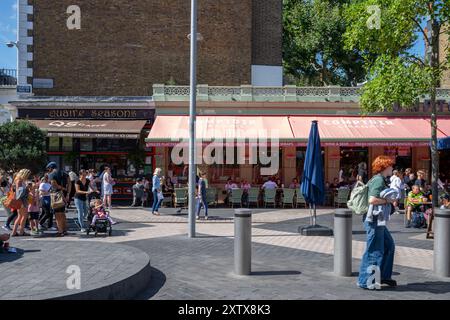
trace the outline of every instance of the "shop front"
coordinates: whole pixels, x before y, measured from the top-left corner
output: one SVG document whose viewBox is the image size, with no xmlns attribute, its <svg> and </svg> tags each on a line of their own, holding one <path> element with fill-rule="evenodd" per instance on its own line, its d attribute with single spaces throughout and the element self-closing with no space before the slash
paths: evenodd
<svg viewBox="0 0 450 320">
<path fill-rule="evenodd" d="M 367 166 L 367 175 L 372 175 L 370 164 L 378 155 L 387 155 L 395 158 L 397 169 L 403 170 L 407 168 L 420 169 L 430 172 L 430 124 L 428 119 L 423 117 L 389 117 L 327 116 L 197 116 L 197 164 L 207 168 L 209 183 L 222 189 L 229 177 L 238 182 L 245 179 L 255 186 L 262 185 L 271 175 L 281 179 L 283 184 L 289 185 L 294 177 L 300 180 L 302 171 L 311 122 L 317 119 L 322 143 L 326 180 L 330 182 L 339 177 L 339 172 L 342 168 L 349 180 L 355 179 L 359 162 L 365 162 Z M 158 116 L 152 129 L 146 140 L 147 146 L 156 148 L 156 152 L 161 159 L 159 164 L 165 173 L 178 183 L 186 184 L 188 179 L 187 148 L 183 149 L 185 162 L 181 164 L 176 163 L 173 150 L 180 144 L 188 142 L 188 116 Z M 274 174 L 267 175 L 261 174 L 261 167 L 268 165 L 259 160 L 252 162 L 252 152 L 263 153 L 271 149 L 258 148 L 262 137 L 270 137 L 275 128 L 278 132 L 278 168 Z M 225 137 L 236 143 L 232 147 L 223 146 L 224 159 L 230 153 L 230 161 L 209 164 L 205 162 L 204 152 L 212 141 L 222 141 Z M 450 118 L 443 118 L 439 121 L 444 125 L 450 124 Z M 240 151 L 244 156 L 240 163 L 237 155 Z M 257 135 L 249 134 L 249 129 L 256 129 Z M 442 137 L 447 134 L 441 130 L 438 135 Z"/>
<path fill-rule="evenodd" d="M 154 158 L 154 148 L 147 148 L 144 141 L 150 130 L 154 119 L 154 108 L 151 101 L 138 100 L 107 104 L 89 100 L 90 103 L 76 101 L 62 103 L 64 106 L 43 104 L 42 100 L 32 101 L 17 101 L 18 118 L 26 119 L 47 132 L 47 150 L 49 161 L 54 161 L 66 172 L 73 170 L 77 172 L 81 169 L 93 169 L 98 173 L 102 172 L 105 166 L 111 167 L 113 177 L 116 181 L 113 198 L 114 201 L 130 201 L 132 197 L 131 187 L 137 176 L 150 176 L 153 170 Z"/>
</svg>

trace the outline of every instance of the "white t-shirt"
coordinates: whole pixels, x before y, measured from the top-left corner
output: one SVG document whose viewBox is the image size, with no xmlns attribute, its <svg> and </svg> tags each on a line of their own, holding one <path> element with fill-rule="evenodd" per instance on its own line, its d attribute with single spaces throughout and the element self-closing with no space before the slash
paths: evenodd
<svg viewBox="0 0 450 320">
<path fill-rule="evenodd" d="M 393 188 L 397 189 L 400 192 L 402 189 L 402 180 L 398 177 L 394 175 L 395 176 L 391 176 L 390 181 L 390 187 Z"/>
<path fill-rule="evenodd" d="M 46 196 L 50 195 L 49 190 L 50 192 L 51 186 L 51 184 L 44 182 L 42 183 L 41 183 L 39 187 L 39 191 L 41 192 L 41 196 Z"/>
<path fill-rule="evenodd" d="M 264 183 L 262 187 L 264 189 L 276 189 L 278 187 L 276 183 L 272 181 L 268 181 Z"/>
</svg>

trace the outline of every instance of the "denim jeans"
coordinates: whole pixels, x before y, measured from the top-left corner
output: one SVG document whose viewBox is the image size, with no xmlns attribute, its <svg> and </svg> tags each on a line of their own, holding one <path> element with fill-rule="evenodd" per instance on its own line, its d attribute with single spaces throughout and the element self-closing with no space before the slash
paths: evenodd
<svg viewBox="0 0 450 320">
<path fill-rule="evenodd" d="M 84 229 L 84 219 L 88 214 L 88 209 L 87 202 L 86 200 L 82 200 L 75 198 L 74 200 L 78 215 L 78 221 L 82 229 L 83 227 Z"/>
<path fill-rule="evenodd" d="M 158 212 L 160 205 L 162 201 L 158 199 L 158 192 L 159 191 L 155 190 L 153 192 L 153 200 L 152 213 L 154 212 Z"/>
<path fill-rule="evenodd" d="M 371 274 L 367 269 L 371 266 L 376 266 L 380 268 L 380 274 L 381 280 L 388 280 L 392 278 L 395 247 L 394 241 L 388 229 L 384 226 L 377 226 L 377 220 L 375 219 L 372 223 L 368 222 L 364 222 L 364 227 L 367 234 L 367 246 L 361 262 L 358 283 L 359 287 L 367 288 L 367 281 Z"/>
<path fill-rule="evenodd" d="M 206 197 L 202 197 L 197 199 L 197 206 L 196 208 L 197 216 L 199 216 L 201 210 L 202 204 L 205 209 L 205 217 L 209 216 L 208 215 L 208 205 L 206 199 Z"/>
<path fill-rule="evenodd" d="M 52 228 L 53 226 L 53 211 L 51 208 L 51 200 L 50 196 L 43 196 L 42 199 L 42 213 L 39 221 L 40 225 L 44 225 L 45 222 L 48 221 L 47 224 L 48 228 Z"/>
</svg>

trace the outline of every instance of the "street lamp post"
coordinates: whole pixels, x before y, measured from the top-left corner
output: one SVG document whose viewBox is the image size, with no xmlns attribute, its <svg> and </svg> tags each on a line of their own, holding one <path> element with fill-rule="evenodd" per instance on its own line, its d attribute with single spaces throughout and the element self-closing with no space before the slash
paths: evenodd
<svg viewBox="0 0 450 320">
<path fill-rule="evenodd" d="M 195 130 L 196 124 L 196 81 L 197 45 L 197 0 L 191 0 L 191 22 L 190 45 L 190 106 L 189 129 L 189 202 L 188 206 L 189 216 L 189 238 L 195 238 L 195 207 L 196 169 L 195 161 L 196 154 L 195 150 L 196 134 Z"/>
</svg>

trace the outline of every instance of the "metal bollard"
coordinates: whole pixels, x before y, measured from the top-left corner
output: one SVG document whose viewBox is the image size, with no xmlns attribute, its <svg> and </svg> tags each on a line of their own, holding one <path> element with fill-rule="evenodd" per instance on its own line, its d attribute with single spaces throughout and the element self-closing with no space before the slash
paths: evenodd
<svg viewBox="0 0 450 320">
<path fill-rule="evenodd" d="M 251 271 L 251 223 L 252 225 L 251 219 L 252 211 L 248 209 L 236 209 L 234 216 L 235 233 L 234 242 L 234 265 L 235 274 L 240 275 L 250 275 Z"/>
<path fill-rule="evenodd" d="M 434 219 L 433 223 L 434 235 L 434 271 L 436 275 L 443 277 L 450 277 L 450 210 L 446 209 L 442 209 L 434 208 Z"/>
<path fill-rule="evenodd" d="M 339 276 L 347 276 L 347 277 L 352 275 L 352 211 L 347 209 L 336 209 L 334 217 L 334 273 Z"/>
</svg>

